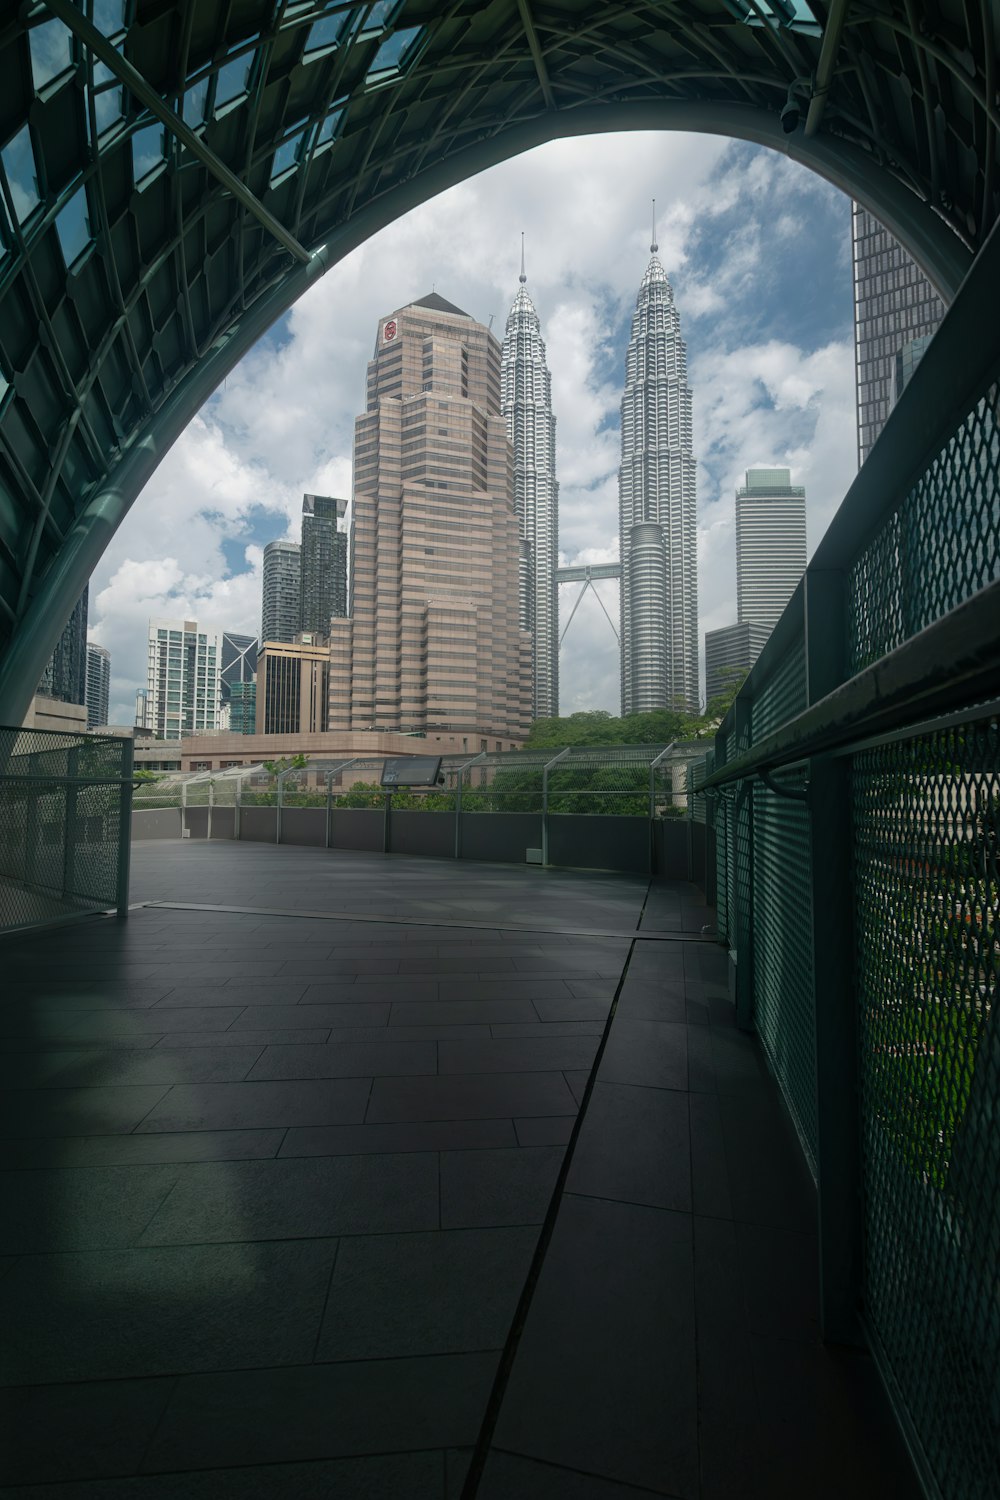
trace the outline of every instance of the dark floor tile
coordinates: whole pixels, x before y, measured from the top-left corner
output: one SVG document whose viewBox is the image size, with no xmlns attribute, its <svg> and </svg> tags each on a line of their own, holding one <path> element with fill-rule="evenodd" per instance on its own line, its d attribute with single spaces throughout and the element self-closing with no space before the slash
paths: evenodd
<svg viewBox="0 0 1000 1500">
<path fill-rule="evenodd" d="M 642 1496 L 661 1493 L 620 1484 L 594 1475 L 500 1451 L 495 1448 L 490 1451 L 482 1478 L 477 1491 L 477 1500 L 542 1500 L 642 1500 Z"/>
<path fill-rule="evenodd" d="M 590 1068 L 600 1040 L 594 1036 L 540 1037 L 491 1039 L 484 1041 L 442 1041 L 439 1045 L 439 1067 L 441 1074 L 499 1073 Z"/>
<path fill-rule="evenodd" d="M 698 1457 L 691 1217 L 660 1210 L 568 1195 L 564 1198 L 523 1332 L 495 1431 L 495 1446 L 540 1460 L 691 1500 L 698 1494 Z"/>
<path fill-rule="evenodd" d="M 380 1026 L 388 1023 L 389 1003 L 374 1000 L 332 1004 L 314 1004 L 304 1001 L 295 1006 L 248 1004 L 232 1027 L 234 1031 L 257 1031 L 271 1029 L 291 1030 L 299 1027 L 312 1030 L 331 1027 Z"/>
<path fill-rule="evenodd" d="M 142 1246 L 332 1236 L 347 1234 L 414 1231 L 438 1227 L 438 1166 L 435 1154 L 407 1154 L 298 1158 L 198 1164 L 176 1167 L 177 1185 L 147 1226 L 139 1242 Z"/>
<path fill-rule="evenodd" d="M 441 1153 L 441 1223 L 443 1228 L 540 1224 L 547 1212 L 564 1153 L 561 1145 L 472 1152 L 458 1151 Z"/>
<path fill-rule="evenodd" d="M 572 1097 L 561 1073 L 526 1073 L 522 1074 L 486 1074 L 437 1076 L 433 1078 L 374 1079 L 365 1123 L 502 1118 L 521 1116 L 563 1115 L 575 1112 Z"/>
<path fill-rule="evenodd" d="M 752 1334 L 816 1342 L 819 1337 L 819 1272 L 817 1240 L 814 1234 L 738 1222 L 735 1227 L 737 1250 L 747 1326 Z"/>
<path fill-rule="evenodd" d="M 225 1032 L 241 1014 L 242 1004 L 230 1002 L 203 1008 L 182 1006 L 170 1008 L 165 1004 L 142 1010 L 120 1011 L 96 1011 L 75 1015 L 71 1023 L 62 1023 L 61 1034 L 75 1038 L 100 1040 L 110 1036 L 134 1036 L 175 1031 L 208 1032 Z M 220 1001 L 224 991 L 218 991 Z"/>
<path fill-rule="evenodd" d="M 165 1474 L 47 1486 L 20 1486 L 4 1492 L 5 1500 L 123 1500 L 177 1500 L 181 1492 L 186 1500 L 326 1500 L 442 1500 L 442 1455 L 434 1450 L 420 1453 L 382 1455 L 299 1463 L 269 1464 L 263 1467 L 216 1469 Z"/>
<path fill-rule="evenodd" d="M 603 1034 L 604 1024 L 598 1021 L 585 1021 L 583 1022 L 555 1022 L 551 1023 L 539 1022 L 533 1024 L 509 1023 L 495 1023 L 488 1029 L 495 1039 L 510 1037 L 530 1038 L 583 1036 L 600 1038 Z"/>
<path fill-rule="evenodd" d="M 691 1170 L 687 1095 L 671 1091 L 597 1082 L 582 1121 L 567 1182 L 568 1192 L 688 1212 L 691 1207 Z"/>
<path fill-rule="evenodd" d="M 344 1455 L 465 1446 L 475 1442 L 495 1371 L 496 1354 L 465 1354 L 428 1358 L 318 1365 L 284 1370 L 259 1370 L 228 1374 L 191 1376 L 180 1381 L 143 1464 L 147 1471 L 269 1463 Z"/>
<path fill-rule="evenodd" d="M 683 985 L 669 986 L 634 980 L 630 976 L 626 981 L 619 998 L 617 1016 L 630 1021 L 686 1022 L 687 1003 Z"/>
<path fill-rule="evenodd" d="M 512 974 L 509 978 L 491 979 L 441 979 L 439 986 L 439 997 L 441 1001 L 466 1001 L 470 1000 L 508 1002 L 516 998 L 538 1001 L 569 996 L 568 986 L 560 979 Z"/>
<path fill-rule="evenodd" d="M 599 1069 L 600 1081 L 682 1090 L 687 1089 L 687 1027 L 681 1024 L 627 1019 L 618 1014 L 613 1021 Z"/>
<path fill-rule="evenodd" d="M 591 1070 L 565 1070 L 564 1077 L 578 1106 L 582 1104 L 587 1086 L 591 1076 Z"/>
<path fill-rule="evenodd" d="M 4 1090 L 0 1096 L 0 1136 L 51 1136 L 120 1133 L 129 1133 L 170 1090 L 162 1086 L 129 1086 L 34 1090 Z"/>
<path fill-rule="evenodd" d="M 157 1379 L 32 1386 L 6 1391 L 0 1410 L 0 1477 L 5 1485 L 68 1481 L 67 1497 L 85 1493 L 78 1482 L 92 1476 L 133 1475 L 167 1404 L 174 1382 L 167 1378 Z M 4 1488 L 5 1496 L 17 1492 Z"/>
<path fill-rule="evenodd" d="M 265 1049 L 248 1074 L 251 1081 L 262 1079 L 312 1079 L 433 1074 L 437 1072 L 437 1045 L 434 1041 L 400 1042 L 374 1042 L 334 1043 L 321 1046 L 272 1046 Z M 454 1043 L 445 1045 L 482 1045 L 478 1043 Z"/>
<path fill-rule="evenodd" d="M 607 978 L 589 979 L 571 978 L 566 981 L 570 993 L 577 998 L 586 999 L 603 1000 L 610 1004 L 614 997 L 618 982 L 616 977 Z"/>
<path fill-rule="evenodd" d="M 513 1121 L 517 1136 L 517 1145 L 524 1146 L 564 1145 L 569 1142 L 576 1119 L 575 1115 L 558 1117 L 519 1119 Z"/>
<path fill-rule="evenodd" d="M 351 1123 L 363 1120 L 369 1093 L 369 1080 L 353 1079 L 295 1081 L 268 1081 L 174 1086 L 146 1116 L 139 1127 L 142 1132 L 189 1131 Z"/>
<path fill-rule="evenodd" d="M 323 1044 L 331 1038 L 331 1028 L 312 1029 L 296 1028 L 280 1029 L 227 1031 L 223 1033 L 172 1033 L 152 1040 L 158 1050 L 167 1050 L 175 1047 L 190 1048 L 201 1046 L 212 1047 L 255 1047 L 258 1051 L 269 1045 L 297 1044 L 302 1045 Z M 108 1044 L 102 1041 L 102 1048 Z"/>
<path fill-rule="evenodd" d="M 733 1216 L 741 1222 L 812 1232 L 815 1228 L 815 1190 L 794 1131 L 777 1091 L 773 1088 L 744 1095 L 719 1095 L 718 1104 L 722 1126 Z"/>
<path fill-rule="evenodd" d="M 474 1449 L 469 1447 L 460 1449 L 449 1449 L 446 1454 L 445 1500 L 461 1500 Z"/>
<path fill-rule="evenodd" d="M 508 1119 L 485 1119 L 425 1123 L 375 1124 L 293 1128 L 286 1133 L 279 1156 L 327 1156 L 378 1153 L 418 1152 L 463 1149 L 485 1149 L 517 1145 L 513 1122 Z"/>
<path fill-rule="evenodd" d="M 431 1000 L 413 1003 L 401 1001 L 393 1002 L 389 1025 L 411 1027 L 424 1025 L 440 1027 L 467 1024 L 517 1023 L 530 1024 L 538 1022 L 538 1014 L 530 1000 L 513 998 L 505 1000 Z"/>
<path fill-rule="evenodd" d="M 605 1022 L 609 1011 L 612 997 L 602 998 L 583 997 L 575 995 L 553 995 L 534 999 L 532 1003 L 539 1019 L 543 1022 L 592 1021 Z"/>
<path fill-rule="evenodd" d="M 283 1129 L 176 1133 L 158 1135 L 120 1135 L 9 1140 L 0 1141 L 0 1168 L 27 1168 L 125 1166 L 192 1161 L 266 1158 L 275 1156 L 286 1133 Z"/>
<path fill-rule="evenodd" d="M 4 1087 L 58 1088 L 233 1081 L 243 1079 L 264 1050 L 261 1046 L 250 1046 L 214 1049 L 209 1046 L 188 1050 L 179 1048 L 101 1051 L 92 1049 L 40 1053 L 32 1060 L 5 1058 L 0 1065 Z"/>
<path fill-rule="evenodd" d="M 168 1165 L 138 1165 L 126 1167 L 100 1167 L 77 1170 L 66 1168 L 6 1171 L 0 1179 L 3 1208 L 3 1247 L 10 1251 L 68 1251 L 122 1247 L 134 1244 L 177 1180 L 177 1169 Z"/>
<path fill-rule="evenodd" d="M 717 1028 L 713 1026 L 709 1032 L 711 1044 L 717 1091 L 721 1094 L 752 1094 L 771 1088 L 771 1082 L 762 1048 L 754 1037 L 738 1031 L 734 1028 Z"/>
<path fill-rule="evenodd" d="M 328 1039 L 331 1044 L 370 1042 L 395 1044 L 405 1042 L 427 1042 L 465 1040 L 489 1040 L 492 1028 L 486 1024 L 466 1024 L 411 1026 L 397 1025 L 377 1027 L 333 1028 Z"/>
<path fill-rule="evenodd" d="M 0 1286 L 0 1306 L 5 1332 L 0 1367 L 9 1384 L 41 1384 L 62 1380 L 104 1380 L 252 1366 L 306 1363 L 313 1357 L 337 1241 L 319 1239 L 287 1243 L 155 1247 L 72 1255 L 24 1257 L 13 1276 Z"/>
<path fill-rule="evenodd" d="M 693 1209 L 695 1213 L 726 1219 L 733 1217 L 723 1133 L 717 1098 L 711 1094 L 691 1092 L 688 1097 L 691 1138 L 691 1158 Z"/>
<path fill-rule="evenodd" d="M 359 1236 L 341 1241 L 315 1358 L 330 1361 L 442 1354 L 503 1348 L 537 1240 L 536 1228 L 488 1228 L 401 1235 Z"/>
<path fill-rule="evenodd" d="M 773 1500 L 776 1493 L 768 1489 L 761 1463 L 759 1415 L 734 1225 L 720 1220 L 696 1216 L 693 1221 L 695 1310 L 697 1326 L 699 1427 L 702 1500 Z"/>
<path fill-rule="evenodd" d="M 230 985 L 223 983 L 210 987 L 203 984 L 173 987 L 156 1004 L 156 1008 L 207 1007 L 218 1005 L 242 1007 L 249 1004 L 295 1005 L 305 992 L 305 983 L 288 983 L 269 978 L 265 980 L 254 981 L 243 979 L 235 981 Z"/>
</svg>

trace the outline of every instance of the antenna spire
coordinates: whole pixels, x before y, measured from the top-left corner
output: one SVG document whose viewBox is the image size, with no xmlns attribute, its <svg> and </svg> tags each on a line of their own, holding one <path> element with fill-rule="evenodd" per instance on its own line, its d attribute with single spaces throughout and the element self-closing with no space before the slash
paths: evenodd
<svg viewBox="0 0 1000 1500">
<path fill-rule="evenodd" d="M 521 235 L 521 266 L 519 280 L 521 284 L 526 283 L 525 260 L 524 232 L 522 230 Z"/>
<path fill-rule="evenodd" d="M 656 208 L 655 197 L 652 201 L 652 237 L 650 247 L 651 253 L 655 254 L 658 250 L 658 246 L 656 232 Z"/>
</svg>

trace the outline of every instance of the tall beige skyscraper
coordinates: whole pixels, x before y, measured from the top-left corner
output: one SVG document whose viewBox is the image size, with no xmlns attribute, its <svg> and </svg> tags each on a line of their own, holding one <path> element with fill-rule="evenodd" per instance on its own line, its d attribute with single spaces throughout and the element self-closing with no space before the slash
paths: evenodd
<svg viewBox="0 0 1000 1500">
<path fill-rule="evenodd" d="M 500 406 L 500 343 L 486 328 L 440 296 L 432 294 L 382 319 L 368 370 L 366 411 L 356 419 L 349 618 L 330 622 L 329 728 L 461 734 L 472 751 L 511 747 L 523 740 L 531 719 L 531 642 L 519 622 L 520 527 L 514 508 L 513 456 Z"/>
</svg>

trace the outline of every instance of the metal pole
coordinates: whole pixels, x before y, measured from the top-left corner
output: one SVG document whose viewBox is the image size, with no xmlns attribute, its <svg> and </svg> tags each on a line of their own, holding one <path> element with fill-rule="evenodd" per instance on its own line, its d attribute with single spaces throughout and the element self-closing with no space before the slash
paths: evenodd
<svg viewBox="0 0 1000 1500">
<path fill-rule="evenodd" d="M 649 769 L 649 861 L 648 868 L 651 876 L 655 870 L 655 853 L 654 832 L 655 810 L 655 774 L 657 769 L 666 758 L 673 751 L 675 742 L 671 742 L 651 763 Z"/>
<path fill-rule="evenodd" d="M 862 1282 L 863 1204 L 853 862 L 851 757 L 819 756 L 809 761 L 809 826 L 811 869 L 811 921 L 814 962 L 815 1070 L 817 1130 L 817 1194 L 821 1325 L 825 1338 L 844 1343 L 863 1344 L 858 1314 Z M 847 639 L 844 576 L 840 571 L 816 571 L 808 577 L 805 596 L 807 691 L 811 703 L 832 691 L 845 679 L 844 643 Z"/>
<path fill-rule="evenodd" d="M 457 768 L 456 802 L 455 813 L 454 846 L 454 857 L 457 859 L 461 857 L 461 813 L 462 793 L 464 774 L 469 767 L 486 758 L 488 752 L 482 751 L 464 763 Z"/>
<path fill-rule="evenodd" d="M 570 754 L 571 747 L 566 747 L 543 767 L 542 800 L 542 866 L 548 866 L 548 775 L 551 768 Z"/>
<path fill-rule="evenodd" d="M 117 917 L 124 919 L 128 914 L 130 871 L 132 804 L 133 798 L 134 742 L 131 737 L 122 741 L 123 746 L 117 879 Z"/>
<path fill-rule="evenodd" d="M 207 819 L 206 840 L 210 841 L 212 837 L 214 798 L 214 778 L 210 778 L 208 789 L 208 804 Z"/>
<path fill-rule="evenodd" d="M 736 940 L 729 945 L 735 956 L 735 1005 L 737 1026 L 747 1032 L 754 1030 L 753 966 L 754 962 L 753 896 L 753 778 L 744 778 L 737 783 L 733 843 L 734 877 L 733 883 L 735 912 L 731 930 Z M 734 726 L 738 744 L 743 734 L 749 744 L 752 733 L 751 717 L 752 713 L 751 689 L 746 683 L 733 705 Z"/>
<path fill-rule="evenodd" d="M 384 794 L 383 848 L 383 854 L 389 854 L 390 836 L 391 804 L 392 793 L 391 788 L 386 788 Z"/>
<path fill-rule="evenodd" d="M 326 805 L 325 841 L 324 847 L 329 849 L 331 845 L 332 803 L 332 783 L 334 775 L 338 775 L 351 766 L 357 763 L 360 757 L 354 757 L 330 768 L 326 773 L 325 780 L 327 792 Z"/>
<path fill-rule="evenodd" d="M 239 841 L 240 837 L 240 819 L 242 787 L 244 777 L 237 775 L 236 782 L 236 787 L 234 805 L 234 822 L 233 835 L 234 841 Z"/>
<path fill-rule="evenodd" d="M 188 780 L 182 781 L 181 792 L 181 835 L 183 839 L 185 830 L 187 826 L 186 820 Z"/>
<path fill-rule="evenodd" d="M 79 791 L 79 764 L 80 746 L 76 745 L 68 749 L 66 767 L 67 782 L 73 783 L 66 786 L 65 801 L 65 818 L 63 834 L 62 896 L 73 895 L 75 883 L 75 865 L 77 834 L 77 811 Z"/>
</svg>

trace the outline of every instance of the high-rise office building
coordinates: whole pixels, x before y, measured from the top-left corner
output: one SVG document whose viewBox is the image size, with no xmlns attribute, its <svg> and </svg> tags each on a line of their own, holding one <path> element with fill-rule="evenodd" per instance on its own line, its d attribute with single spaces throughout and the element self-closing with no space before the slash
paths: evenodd
<svg viewBox="0 0 1000 1500">
<path fill-rule="evenodd" d="M 86 649 L 87 663 L 85 700 L 87 711 L 87 728 L 91 728 L 108 724 L 110 686 L 110 654 L 107 649 L 96 644 L 88 643 Z"/>
<path fill-rule="evenodd" d="M 746 470 L 746 483 L 736 491 L 736 534 L 738 622 L 763 625 L 771 633 L 806 569 L 806 499 L 804 487 L 791 485 L 791 471 L 786 468 L 758 468 Z"/>
<path fill-rule="evenodd" d="M 161 739 L 179 740 L 183 733 L 217 729 L 219 724 L 220 678 L 222 649 L 220 633 L 199 631 L 197 621 L 161 620 L 149 621 L 146 726 Z"/>
<path fill-rule="evenodd" d="M 37 694 L 64 702 L 83 705 L 86 701 L 87 667 L 87 631 L 89 586 L 84 590 L 63 630 L 39 683 Z"/>
<path fill-rule="evenodd" d="M 519 627 L 520 530 L 513 500 L 513 456 L 500 406 L 500 344 L 488 330 L 439 295 L 432 294 L 381 320 L 368 370 L 366 411 L 356 419 L 351 544 L 350 619 L 331 621 L 330 729 L 378 729 L 431 734 L 435 729 L 464 736 L 473 749 L 509 747 L 523 738 L 530 723 L 530 636 Z"/>
<path fill-rule="evenodd" d="M 706 708 L 731 685 L 738 675 L 742 676 L 752 667 L 767 641 L 771 630 L 766 626 L 749 622 L 743 622 L 705 633 L 706 685 Z"/>
<path fill-rule="evenodd" d="M 338 529 L 338 522 L 346 512 L 347 500 L 308 494 L 303 496 L 301 532 L 300 631 L 328 635 L 330 618 L 347 616 L 347 535 Z"/>
<path fill-rule="evenodd" d="M 233 734 L 251 735 L 256 732 L 256 680 L 233 683 L 230 693 L 229 707 L 230 715 L 229 729 Z"/>
<path fill-rule="evenodd" d="M 301 549 L 299 544 L 282 540 L 268 542 L 264 549 L 263 570 L 261 646 L 268 641 L 290 643 L 301 628 Z"/>
<path fill-rule="evenodd" d="M 327 727 L 328 674 L 330 661 L 327 636 L 302 631 L 291 643 L 266 642 L 259 656 L 255 713 L 257 733 L 298 735 L 323 732 Z"/>
<path fill-rule="evenodd" d="M 223 631 L 221 646 L 220 699 L 222 705 L 229 704 L 234 687 L 240 684 L 253 683 L 257 666 L 258 640 L 254 637 Z"/>
<path fill-rule="evenodd" d="M 854 202 L 852 212 L 852 233 L 858 449 L 859 464 L 865 461 L 891 409 L 942 318 L 944 307 L 933 287 L 895 238 L 867 211 Z"/>
<path fill-rule="evenodd" d="M 558 715 L 558 588 L 554 578 L 558 559 L 558 487 L 555 462 L 555 423 L 551 401 L 551 380 L 538 316 L 527 290 L 522 243 L 520 285 L 506 322 L 501 362 L 501 404 L 514 454 L 514 499 L 522 536 L 520 611 L 522 625 L 532 636 L 533 718 Z"/>
<path fill-rule="evenodd" d="M 626 361 L 626 381 L 621 406 L 621 463 L 619 471 L 619 517 L 621 569 L 621 691 L 623 715 L 668 707 L 696 711 L 699 705 L 696 516 L 696 464 L 692 449 L 692 404 L 679 316 L 654 235 L 649 262 L 637 297 Z"/>
</svg>

